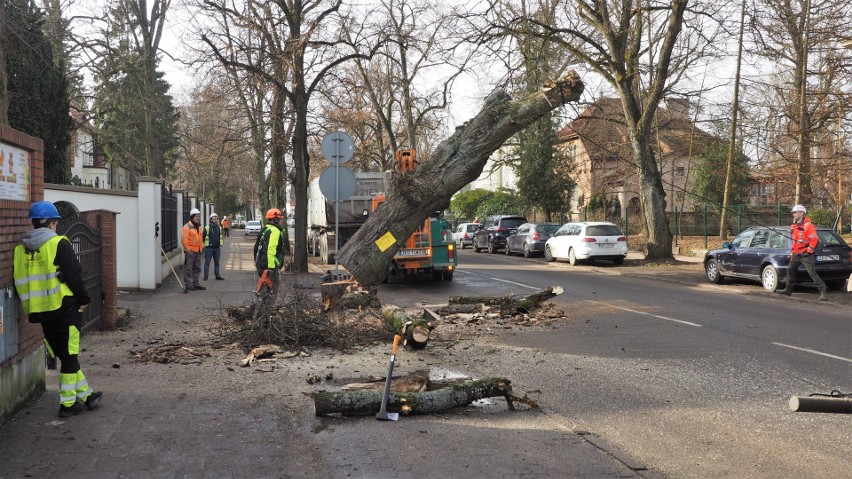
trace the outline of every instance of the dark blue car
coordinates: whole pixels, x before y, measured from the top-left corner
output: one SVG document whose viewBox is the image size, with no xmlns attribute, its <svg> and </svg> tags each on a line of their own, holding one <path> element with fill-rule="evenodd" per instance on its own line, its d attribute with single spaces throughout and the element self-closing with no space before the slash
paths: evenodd
<svg viewBox="0 0 852 479">
<path fill-rule="evenodd" d="M 774 291 L 786 282 L 786 270 L 790 260 L 791 242 L 789 227 L 756 227 L 745 230 L 729 243 L 723 243 L 722 248 L 708 251 L 705 255 L 704 263 L 707 279 L 713 283 L 721 283 L 725 277 L 734 277 L 750 279 L 760 282 L 767 291 Z M 819 243 L 815 251 L 816 271 L 826 283 L 829 289 L 845 290 L 847 281 L 852 273 L 851 253 L 852 249 L 840 236 L 831 229 L 818 227 Z M 802 265 L 796 275 L 797 283 L 807 284 L 811 279 Z"/>
</svg>

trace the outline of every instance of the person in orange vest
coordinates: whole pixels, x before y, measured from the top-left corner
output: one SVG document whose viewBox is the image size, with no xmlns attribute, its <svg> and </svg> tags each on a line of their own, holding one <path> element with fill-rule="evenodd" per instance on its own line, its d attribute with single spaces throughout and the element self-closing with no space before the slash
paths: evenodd
<svg viewBox="0 0 852 479">
<path fill-rule="evenodd" d="M 190 212 L 190 219 L 183 227 L 181 231 L 181 240 L 185 255 L 185 260 L 183 270 L 184 284 L 184 288 L 183 292 L 186 293 L 190 290 L 206 290 L 206 287 L 199 285 L 199 279 L 204 248 L 203 244 L 202 231 L 200 220 L 201 214 L 199 209 L 192 209 Z"/>
<path fill-rule="evenodd" d="M 227 215 L 223 217 L 221 222 L 221 226 L 223 230 L 224 237 L 229 237 L 229 229 L 230 223 Z"/>
<path fill-rule="evenodd" d="M 810 219 L 805 216 L 806 208 L 802 205 L 796 205 L 792 208 L 793 222 L 790 228 L 792 240 L 791 257 L 787 270 L 787 281 L 784 289 L 779 291 L 782 294 L 791 295 L 796 282 L 797 267 L 802 264 L 819 290 L 819 301 L 827 301 L 827 286 L 815 270 L 815 251 L 819 240 L 816 229 Z"/>
</svg>

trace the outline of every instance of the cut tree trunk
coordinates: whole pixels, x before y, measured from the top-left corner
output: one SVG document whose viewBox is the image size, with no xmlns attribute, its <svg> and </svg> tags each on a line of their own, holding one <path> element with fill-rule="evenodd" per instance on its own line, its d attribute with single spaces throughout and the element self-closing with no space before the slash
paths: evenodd
<svg viewBox="0 0 852 479">
<path fill-rule="evenodd" d="M 391 393 L 388 400 L 387 408 L 388 412 L 398 412 L 404 415 L 415 414 L 430 414 L 446 411 L 453 408 L 468 405 L 476 400 L 492 397 L 505 397 L 510 409 L 514 409 L 513 401 L 523 402 L 534 408 L 538 405 L 525 397 L 518 397 L 512 392 L 511 383 L 507 378 L 487 378 L 480 380 L 451 385 L 440 389 L 416 393 Z M 339 414 L 348 415 L 374 415 L 379 411 L 382 400 L 382 391 L 364 391 L 336 392 L 320 391 L 309 394 L 314 399 L 315 415 Z"/>
<path fill-rule="evenodd" d="M 411 234 L 434 212 L 448 207 L 452 195 L 479 176 L 491 154 L 513 135 L 555 108 L 580 98 L 584 87 L 578 75 L 571 70 L 559 80 L 537 92 L 513 101 L 505 91 L 497 90 L 487 97 L 482 109 L 474 118 L 457 129 L 451 137 L 440 143 L 427 159 L 413 172 L 405 174 L 393 173 L 386 200 L 341 248 L 337 260 L 363 285 L 379 285 L 386 277 L 393 257 Z"/>
<path fill-rule="evenodd" d="M 526 313 L 536 308 L 540 307 L 541 303 L 563 293 L 564 289 L 560 286 L 553 286 L 523 297 L 516 297 L 511 294 L 505 296 L 499 297 L 465 296 L 453 296 L 449 297 L 449 304 L 448 308 L 463 305 L 476 305 L 483 304 L 490 307 L 495 307 L 499 308 L 502 314 L 509 314 L 517 312 Z"/>
<path fill-rule="evenodd" d="M 422 320 L 413 318 L 399 308 L 394 306 L 383 308 L 382 313 L 383 318 L 391 325 L 395 332 L 403 337 L 403 346 L 415 349 L 422 349 L 426 347 L 431 333 L 435 326 L 434 321 L 435 317 L 427 313 L 425 308 Z"/>
</svg>

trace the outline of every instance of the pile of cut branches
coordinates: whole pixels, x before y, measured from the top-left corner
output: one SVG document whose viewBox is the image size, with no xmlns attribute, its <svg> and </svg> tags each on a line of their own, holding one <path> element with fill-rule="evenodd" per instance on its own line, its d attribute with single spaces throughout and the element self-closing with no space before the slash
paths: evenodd
<svg viewBox="0 0 852 479">
<path fill-rule="evenodd" d="M 313 290 L 290 284 L 285 276 L 278 290 L 288 292 L 280 296 L 273 307 L 262 312 L 257 319 L 252 319 L 253 305 L 227 307 L 227 317 L 221 318 L 210 331 L 217 341 L 226 344 L 238 344 L 247 351 L 261 344 L 274 344 L 290 349 L 317 347 L 329 347 L 341 350 L 386 339 L 393 332 L 382 318 L 380 310 L 371 307 L 358 309 L 345 309 L 341 307 L 326 310 L 318 298 L 314 297 Z"/>
</svg>

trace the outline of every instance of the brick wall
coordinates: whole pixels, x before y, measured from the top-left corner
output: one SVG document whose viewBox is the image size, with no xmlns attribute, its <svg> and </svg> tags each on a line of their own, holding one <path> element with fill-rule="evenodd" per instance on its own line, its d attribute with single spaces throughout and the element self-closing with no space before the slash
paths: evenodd
<svg viewBox="0 0 852 479">
<path fill-rule="evenodd" d="M 44 190 L 43 141 L 20 132 L 5 125 L 0 125 L 0 141 L 30 152 L 30 177 L 31 185 L 29 202 L 0 199 L 0 287 L 6 287 L 14 284 L 13 275 L 13 252 L 15 247 L 20 241 L 24 233 L 33 227 L 27 217 L 29 208 L 32 202 L 44 200 Z M 42 333 L 40 325 L 28 323 L 21 312 L 18 325 L 19 329 L 19 345 L 18 356 L 22 357 L 30 354 L 41 345 Z"/>
</svg>

